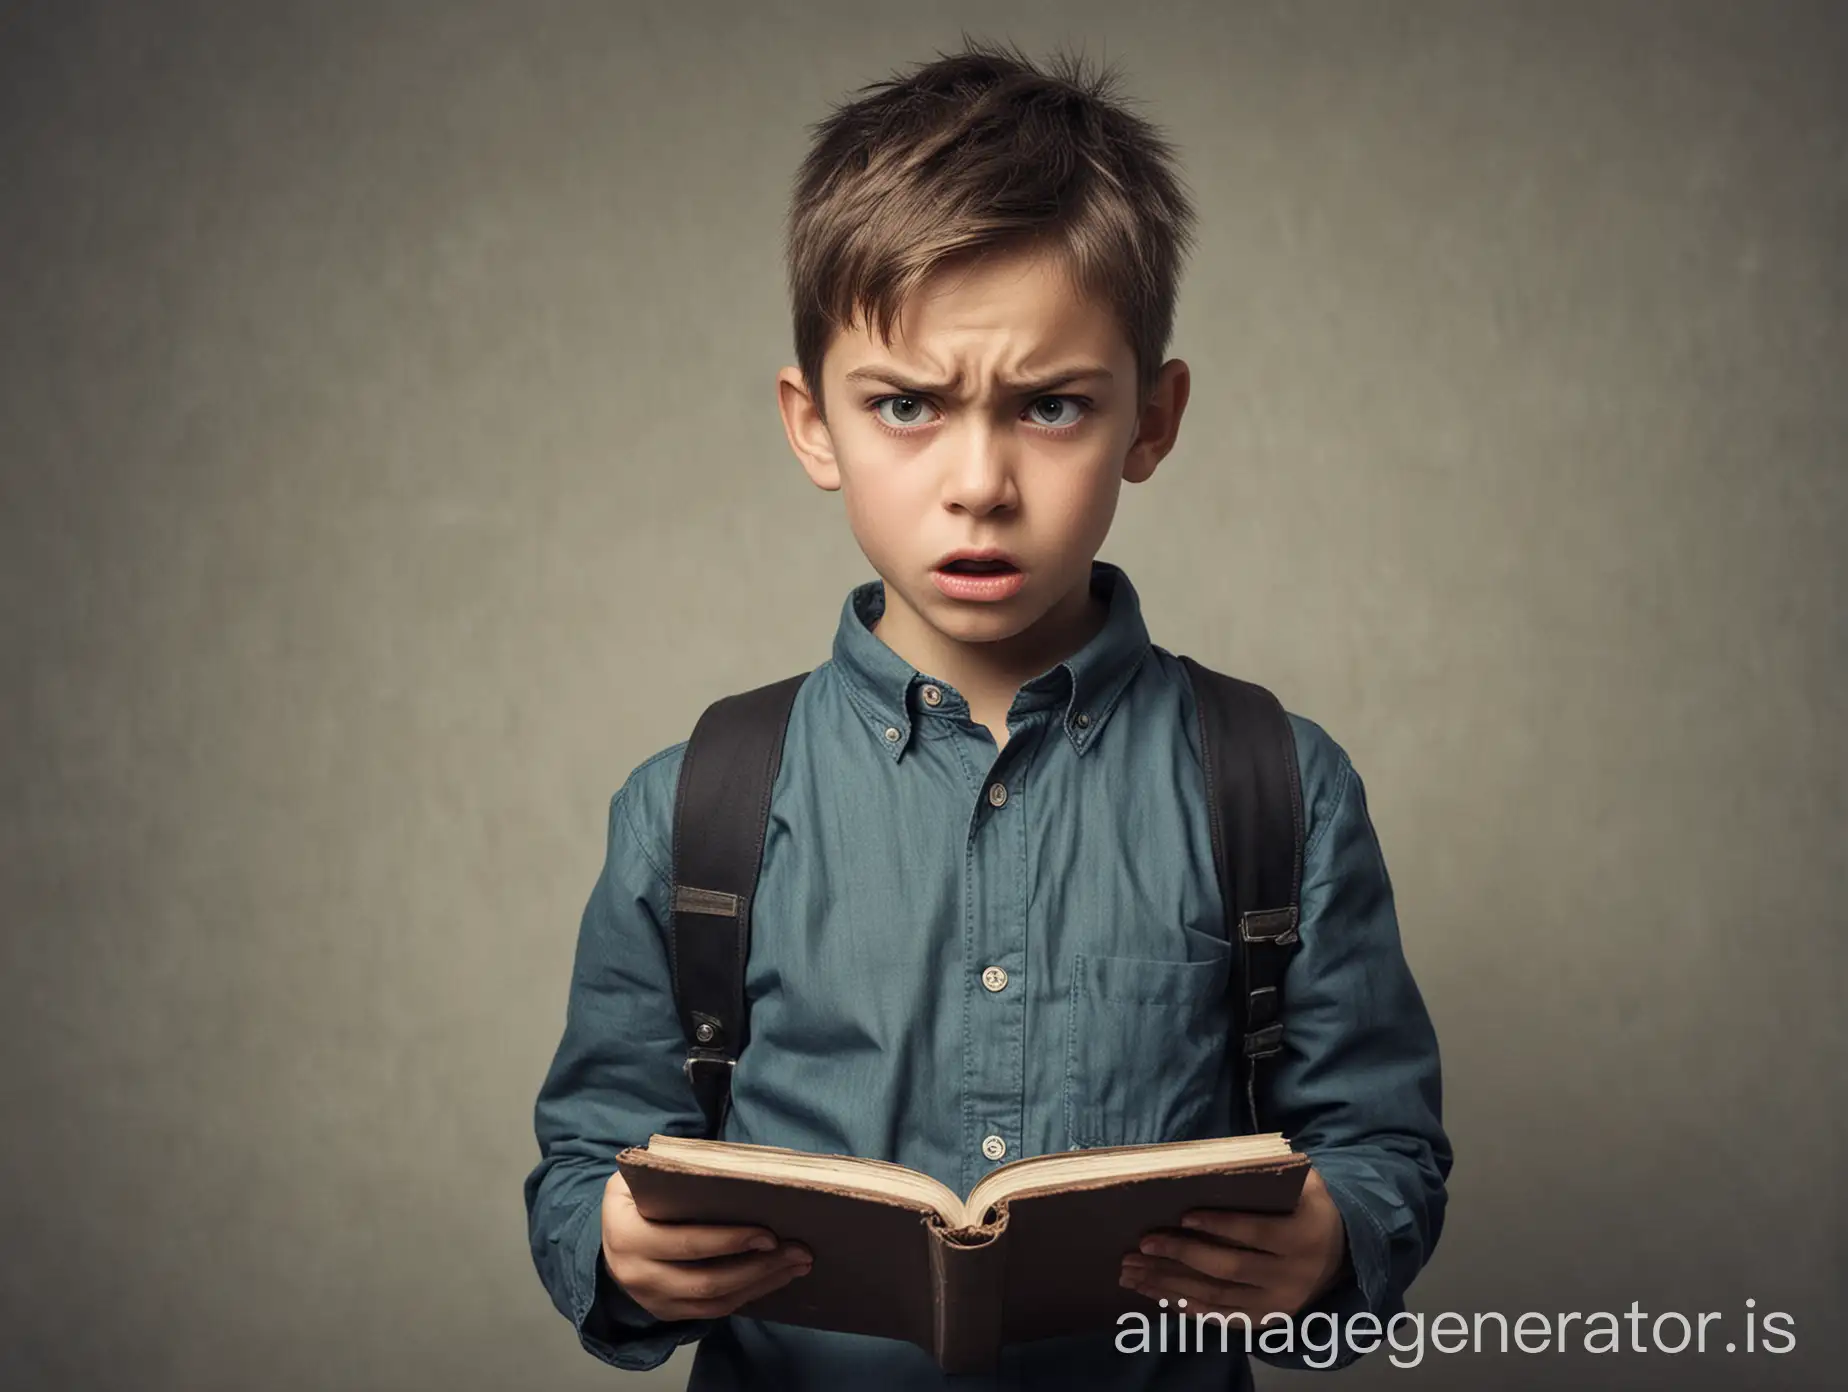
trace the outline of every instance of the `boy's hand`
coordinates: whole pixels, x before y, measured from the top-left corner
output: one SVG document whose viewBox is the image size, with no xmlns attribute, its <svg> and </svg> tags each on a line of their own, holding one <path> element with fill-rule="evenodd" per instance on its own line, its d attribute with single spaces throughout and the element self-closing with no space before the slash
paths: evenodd
<svg viewBox="0 0 1848 1392">
<path fill-rule="evenodd" d="M 601 1207 L 602 1257 L 612 1276 L 648 1313 L 662 1320 L 712 1319 L 725 1317 L 748 1301 L 776 1289 L 809 1270 L 813 1258 L 799 1243 L 778 1244 L 775 1235 L 760 1227 L 651 1222 L 639 1213 L 623 1175 L 617 1170 L 606 1185 Z"/>
<path fill-rule="evenodd" d="M 1317 1171 L 1311 1166 L 1295 1211 L 1280 1216 L 1222 1210 L 1196 1210 L 1184 1216 L 1182 1225 L 1199 1228 L 1197 1232 L 1157 1231 L 1144 1237 L 1140 1251 L 1124 1259 L 1122 1284 L 1152 1298 L 1187 1299 L 1187 1313 L 1247 1313 L 1255 1325 L 1273 1311 L 1292 1315 L 1335 1283 L 1347 1270 L 1348 1253 L 1344 1223 Z"/>
</svg>

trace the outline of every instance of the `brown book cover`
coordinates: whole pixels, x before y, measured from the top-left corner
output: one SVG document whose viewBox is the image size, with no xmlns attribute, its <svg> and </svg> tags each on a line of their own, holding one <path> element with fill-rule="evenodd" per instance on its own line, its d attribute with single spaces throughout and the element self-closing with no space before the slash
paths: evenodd
<svg viewBox="0 0 1848 1392">
<path fill-rule="evenodd" d="M 885 1161 L 656 1135 L 646 1147 L 625 1149 L 617 1159 L 639 1210 L 648 1220 L 760 1225 L 812 1251 L 812 1270 L 736 1312 L 764 1320 L 906 1340 L 931 1353 L 947 1373 L 993 1368 L 1003 1344 L 1113 1328 L 1127 1310 L 1159 1317 L 1157 1302 L 1119 1285 L 1121 1261 L 1152 1230 L 1177 1227 L 1182 1214 L 1200 1207 L 1281 1214 L 1295 1208 L 1309 1163 L 1277 1134 L 1074 1151 L 1014 1161 L 989 1173 L 964 1200 L 932 1178 Z"/>
</svg>

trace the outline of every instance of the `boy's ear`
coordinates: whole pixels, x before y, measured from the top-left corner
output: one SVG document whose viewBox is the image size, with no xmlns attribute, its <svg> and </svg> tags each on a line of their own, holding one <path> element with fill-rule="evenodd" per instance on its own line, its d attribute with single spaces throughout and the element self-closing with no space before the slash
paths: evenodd
<svg viewBox="0 0 1848 1392">
<path fill-rule="evenodd" d="M 1140 412 L 1136 432 L 1124 460 L 1123 477 L 1126 482 L 1139 483 L 1151 476 L 1157 465 L 1173 447 L 1190 392 L 1190 370 L 1184 360 L 1172 359 L 1163 365 L 1149 399 Z"/>
<path fill-rule="evenodd" d="M 778 404 L 788 441 L 811 480 L 819 487 L 828 491 L 837 491 L 841 486 L 840 472 L 828 426 L 805 384 L 799 367 L 789 366 L 780 370 L 777 376 Z"/>
</svg>

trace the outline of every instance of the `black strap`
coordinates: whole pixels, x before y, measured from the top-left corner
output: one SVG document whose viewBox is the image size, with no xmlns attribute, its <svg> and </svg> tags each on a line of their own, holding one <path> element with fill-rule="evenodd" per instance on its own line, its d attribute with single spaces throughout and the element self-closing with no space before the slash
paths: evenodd
<svg viewBox="0 0 1848 1392">
<path fill-rule="evenodd" d="M 718 1136 L 729 1100 L 732 1069 L 747 1037 L 744 975 L 750 939 L 750 915 L 767 827 L 770 795 L 780 763 L 788 716 L 807 672 L 715 702 L 700 716 L 683 756 L 675 807 L 670 945 L 677 1006 L 690 1048 L 684 1066 L 713 1136 Z M 1304 816 L 1293 734 L 1284 708 L 1266 688 L 1219 673 L 1183 656 L 1195 693 L 1214 858 L 1230 938 L 1239 945 L 1240 969 L 1233 982 L 1233 1017 L 1248 1115 L 1253 1132 L 1264 1130 L 1258 1107 L 1258 1065 L 1281 1050 L 1284 973 L 1297 942 Z"/>
<path fill-rule="evenodd" d="M 1304 813 L 1293 731 L 1280 701 L 1266 688 L 1222 674 L 1182 655 L 1195 694 L 1214 856 L 1229 938 L 1239 945 L 1242 971 L 1233 985 L 1233 1039 L 1238 1042 L 1248 1118 L 1253 1133 L 1267 1129 L 1259 1114 L 1257 1077 L 1260 1061 L 1281 1052 L 1284 974 L 1298 943 Z"/>
<path fill-rule="evenodd" d="M 709 1135 L 717 1138 L 729 1103 L 732 1070 L 747 1035 L 744 978 L 750 938 L 751 905 L 761 864 L 771 793 L 780 764 L 788 719 L 797 691 L 810 674 L 806 672 L 716 701 L 700 717 L 684 752 L 677 788 L 674 822 L 670 949 L 675 994 L 689 1049 L 684 1068 L 705 1116 Z"/>
</svg>

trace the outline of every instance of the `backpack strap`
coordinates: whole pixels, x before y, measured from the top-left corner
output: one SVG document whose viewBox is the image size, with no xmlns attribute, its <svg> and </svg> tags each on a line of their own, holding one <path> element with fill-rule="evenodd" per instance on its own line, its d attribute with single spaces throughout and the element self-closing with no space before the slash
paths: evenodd
<svg viewBox="0 0 1848 1392">
<path fill-rule="evenodd" d="M 810 674 L 806 672 L 716 701 L 700 716 L 685 751 L 679 773 L 674 816 L 670 953 L 677 1008 L 690 1048 L 683 1067 L 705 1115 L 709 1135 L 717 1138 L 729 1104 L 732 1070 L 746 1037 L 745 969 L 749 946 L 751 909 L 766 836 L 771 792 L 780 766 L 785 732 L 797 690 Z"/>
<path fill-rule="evenodd" d="M 1265 1130 L 1259 1115 L 1257 1078 L 1260 1061 L 1280 1052 L 1283 1029 L 1283 979 L 1298 942 L 1304 812 L 1294 736 L 1285 708 L 1267 688 L 1222 674 L 1182 655 L 1195 694 L 1214 858 L 1226 916 L 1228 939 L 1238 944 L 1242 969 L 1233 986 L 1233 1038 L 1238 1040 L 1248 1119 L 1253 1133 Z"/>
</svg>

